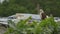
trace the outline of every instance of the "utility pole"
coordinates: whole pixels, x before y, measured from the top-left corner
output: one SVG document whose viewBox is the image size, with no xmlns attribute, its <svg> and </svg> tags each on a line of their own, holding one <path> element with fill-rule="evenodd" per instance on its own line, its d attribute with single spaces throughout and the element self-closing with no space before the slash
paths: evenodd
<svg viewBox="0 0 60 34">
<path fill-rule="evenodd" d="M 40 5 L 41 4 L 37 3 L 37 7 L 38 15 L 40 12 Z"/>
<path fill-rule="evenodd" d="M 33 4 L 36 6 L 35 10 L 36 8 L 38 15 L 40 11 L 40 5 L 38 0 L 32 0 Z"/>
</svg>

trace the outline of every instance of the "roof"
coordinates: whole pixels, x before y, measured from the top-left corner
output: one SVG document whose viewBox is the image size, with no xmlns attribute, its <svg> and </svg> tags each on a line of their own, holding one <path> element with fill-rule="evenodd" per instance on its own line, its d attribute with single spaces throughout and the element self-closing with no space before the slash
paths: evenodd
<svg viewBox="0 0 60 34">
<path fill-rule="evenodd" d="M 22 19 L 25 19 L 31 16 L 33 19 L 41 19 L 40 16 L 41 15 L 35 14 L 25 14 L 21 13 L 19 14 L 18 12 L 18 14 L 10 16 L 10 17 L 18 15 L 23 15 L 25 17 Z"/>
</svg>

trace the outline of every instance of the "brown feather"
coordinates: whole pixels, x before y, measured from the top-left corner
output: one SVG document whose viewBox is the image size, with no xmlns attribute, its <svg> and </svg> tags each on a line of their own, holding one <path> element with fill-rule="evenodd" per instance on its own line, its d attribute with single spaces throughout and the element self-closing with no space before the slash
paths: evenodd
<svg viewBox="0 0 60 34">
<path fill-rule="evenodd" d="M 42 20 L 46 18 L 46 14 L 44 13 L 40 14 L 42 15 Z"/>
</svg>

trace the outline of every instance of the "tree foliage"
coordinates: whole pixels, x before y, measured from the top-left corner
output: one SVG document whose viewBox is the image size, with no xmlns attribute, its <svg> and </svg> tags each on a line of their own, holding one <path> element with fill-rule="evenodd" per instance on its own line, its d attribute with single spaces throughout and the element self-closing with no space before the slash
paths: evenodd
<svg viewBox="0 0 60 34">
<path fill-rule="evenodd" d="M 60 27 L 59 29 L 60 26 L 60 25 L 59 25 L 54 21 L 53 17 L 49 17 L 51 18 L 45 18 L 47 19 L 40 21 L 42 22 L 33 21 L 29 23 L 29 20 L 31 20 L 31 18 L 25 19 L 27 20 L 22 20 L 16 24 L 10 21 L 9 22 L 10 25 L 11 23 L 10 28 L 8 28 L 6 33 L 5 34 L 60 34 L 59 31 L 60 33 Z M 12 28 L 12 26 L 13 26 L 13 27 Z"/>
<path fill-rule="evenodd" d="M 39 5 L 39 7 L 43 9 L 46 13 L 46 14 L 50 15 L 48 14 L 53 14 L 53 16 L 60 16 L 59 13 L 60 15 L 60 0 L 12 0 L 6 1 L 6 0 L 1 4 L 0 2 L 0 15 L 3 16 L 7 16 L 17 13 L 33 13 L 37 14 L 38 13 L 37 8 L 38 3 Z"/>
</svg>

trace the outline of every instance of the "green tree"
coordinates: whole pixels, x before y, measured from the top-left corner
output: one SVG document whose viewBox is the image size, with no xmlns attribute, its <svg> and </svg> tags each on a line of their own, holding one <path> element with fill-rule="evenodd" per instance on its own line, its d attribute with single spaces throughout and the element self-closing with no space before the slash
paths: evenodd
<svg viewBox="0 0 60 34">
<path fill-rule="evenodd" d="M 59 13 L 60 15 L 60 0 L 10 0 L 7 2 L 6 0 L 1 4 L 0 5 L 1 9 L 0 7 L 0 15 L 2 16 L 7 16 L 17 13 L 15 12 L 24 13 L 35 13 L 35 14 L 39 13 L 39 9 L 41 8 L 45 11 L 47 15 L 53 14 L 53 16 L 60 16 Z M 8 15 L 6 15 L 6 14 L 7 14 Z"/>
</svg>

